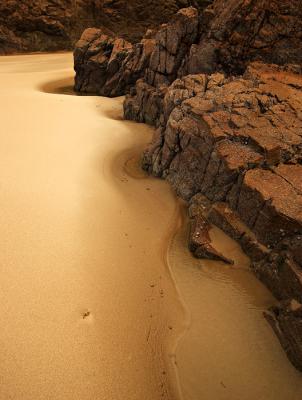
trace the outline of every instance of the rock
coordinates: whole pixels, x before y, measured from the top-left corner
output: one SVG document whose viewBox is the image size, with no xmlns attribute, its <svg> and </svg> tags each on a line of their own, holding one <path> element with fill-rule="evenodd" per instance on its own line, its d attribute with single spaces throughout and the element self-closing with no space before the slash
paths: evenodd
<svg viewBox="0 0 302 400">
<path fill-rule="evenodd" d="M 124 90 L 127 85 L 127 80 L 122 81 L 123 72 L 122 71 L 122 63 L 133 50 L 133 46 L 128 42 L 120 38 L 116 38 L 114 34 L 106 29 L 92 29 L 85 30 L 81 38 L 77 43 L 74 52 L 74 64 L 76 73 L 75 82 L 75 90 L 84 93 L 93 93 L 106 96 L 117 96 L 123 94 Z"/>
<path fill-rule="evenodd" d="M 198 13 L 196 9 L 191 7 L 179 11 L 168 24 L 162 25 L 158 31 L 148 35 L 139 43 L 133 45 L 120 38 L 116 38 L 114 34 L 105 29 L 87 29 L 75 47 L 74 56 L 76 79 L 75 89 L 80 92 L 91 93 L 113 97 L 122 95 L 129 92 L 131 87 L 141 78 L 145 76 L 146 80 L 142 87 L 137 82 L 136 93 L 137 97 L 141 92 L 148 97 L 148 86 L 152 87 L 153 102 L 146 101 L 152 105 L 152 110 L 143 111 L 144 119 L 156 120 L 155 100 L 158 91 L 153 89 L 153 84 L 170 83 L 175 79 L 182 60 L 189 47 L 197 37 L 198 29 Z M 129 118 L 133 118 L 136 113 L 136 121 L 141 119 L 140 112 L 129 104 L 127 112 Z M 149 117 L 147 112 L 152 113 Z"/>
<path fill-rule="evenodd" d="M 277 336 L 289 359 L 296 368 L 302 371 L 302 304 L 293 299 L 292 300 L 284 303 L 277 307 L 271 308 L 270 312 L 265 313 L 266 318 L 273 328 Z"/>
<path fill-rule="evenodd" d="M 76 44 L 74 52 L 74 67 L 76 72 L 75 81 L 75 90 L 79 92 L 96 94 L 109 97 L 114 97 L 124 95 L 144 73 L 155 45 L 155 42 L 149 32 L 149 37 L 143 39 L 140 43 L 133 45 L 121 38 L 117 38 L 114 33 L 109 31 L 105 28 L 100 29 L 90 28 L 85 30 L 81 38 Z"/>
<path fill-rule="evenodd" d="M 201 31 L 199 43 L 193 45 L 183 63 L 181 75 L 194 74 L 202 72 L 207 73 L 212 73 L 218 70 L 223 70 L 229 73 L 242 73 L 250 62 L 255 60 L 282 65 L 290 63 L 302 65 L 302 5 L 301 0 L 286 0 L 281 2 L 277 0 L 237 0 L 215 0 L 204 13 L 201 22 Z"/>
<path fill-rule="evenodd" d="M 243 221 L 250 227 L 261 242 L 273 248 L 283 241 L 285 237 L 290 237 L 295 233 L 302 234 L 302 196 L 296 191 L 295 187 L 290 184 L 283 178 L 268 170 L 256 168 L 246 172 L 238 198 L 237 210 Z M 297 174 L 295 178 L 302 180 L 302 175 Z"/>
<path fill-rule="evenodd" d="M 187 75 L 210 74 L 221 72 L 227 75 L 241 74 L 252 61 L 258 61 L 282 65 L 291 63 L 292 73 L 301 71 L 302 59 L 302 5 L 301 0 L 280 2 L 267 0 L 246 1 L 222 0 L 216 0 L 202 14 L 198 25 L 196 13 L 192 8 L 181 11 L 168 24 L 161 27 L 156 37 L 156 46 L 145 74 L 144 80 L 137 89 L 140 98 L 144 98 L 144 106 L 132 96 L 127 98 L 125 104 L 126 115 L 135 120 L 144 121 L 150 121 L 149 115 L 145 114 L 144 109 L 149 109 L 146 98 L 152 98 L 152 91 L 157 92 L 163 84 L 168 85 L 177 77 L 182 78 Z M 253 71 L 247 71 L 251 78 L 269 79 L 269 72 L 266 77 L 262 68 L 261 73 L 257 75 L 257 68 L 253 67 Z M 276 148 L 278 139 L 273 143 L 272 137 L 270 143 L 266 144 L 272 157 L 278 152 Z M 255 136 L 255 141 L 260 140 L 264 146 L 265 138 L 258 132 Z M 259 104 L 265 108 L 265 97 Z M 263 82 L 268 92 L 270 87 Z M 172 53 L 177 49 L 177 57 Z M 188 31 L 188 26 L 192 28 Z M 196 34 L 196 25 L 198 30 Z"/>
<path fill-rule="evenodd" d="M 202 9 L 209 4 L 209 1 L 181 0 L 90 0 L 79 0 L 75 1 L 69 0 L 2 0 L 0 4 L 0 54 L 7 54 L 17 52 L 42 51 L 71 50 L 85 28 L 104 26 L 108 29 L 114 31 L 117 36 L 131 42 L 139 42 L 147 29 L 155 27 L 162 23 L 167 22 L 178 9 L 194 4 Z"/>
<path fill-rule="evenodd" d="M 159 132 L 144 157 L 144 166 L 150 173 L 167 178 L 179 194 L 185 199 L 189 199 L 199 191 L 213 201 L 227 201 L 240 215 L 248 226 L 253 226 L 263 202 L 268 200 L 277 187 L 284 193 L 283 200 L 280 196 L 271 205 L 278 208 L 277 213 L 285 212 L 286 218 L 299 217 L 300 198 L 299 176 L 302 144 L 301 104 L 299 93 L 302 77 L 275 66 L 264 66 L 258 63 L 251 65 L 244 77 L 224 78 L 221 74 L 189 76 L 175 81 L 171 86 L 160 91 L 161 95 L 154 106 L 153 101 L 155 92 L 150 89 L 148 97 L 144 96 L 146 84 L 142 81 L 137 84 L 145 89 L 137 92 L 134 99 L 127 96 L 125 107 L 132 101 L 132 107 L 140 111 L 140 120 L 147 120 L 159 126 Z M 263 211 L 254 231 L 259 239 L 270 245 L 277 237 L 264 238 L 261 229 Z M 257 186 L 260 197 L 252 196 L 254 204 L 247 204 L 247 198 L 253 186 Z M 297 219 L 293 224 L 289 224 L 289 229 L 300 229 L 300 223 Z M 285 204 L 287 195 L 297 200 L 292 204 Z M 191 90 L 192 82 L 199 81 L 198 90 Z M 269 193 L 260 195 L 267 183 L 266 191 L 272 185 Z M 282 169 L 273 170 L 277 165 L 288 165 Z M 158 110 L 151 116 L 149 110 Z M 270 208 L 267 203 L 265 213 Z M 253 71 L 258 70 L 257 78 Z M 280 219 L 280 228 L 284 221 Z M 285 173 L 292 183 L 285 178 Z"/>
<path fill-rule="evenodd" d="M 234 264 L 234 261 L 229 259 L 216 250 L 211 243 L 210 235 L 209 232 L 211 228 L 210 224 L 207 221 L 202 215 L 200 215 L 191 221 L 191 226 L 189 238 L 189 247 L 191 251 L 197 258 L 208 259 L 212 260 L 221 261 L 228 264 Z"/>
<path fill-rule="evenodd" d="M 146 71 L 146 81 L 149 85 L 156 86 L 165 83 L 169 84 L 173 82 L 177 76 L 178 70 L 191 45 L 196 41 L 198 33 L 198 26 L 199 22 L 197 9 L 192 7 L 182 9 L 166 24 L 161 26 L 155 37 L 156 45 L 151 55 L 149 66 Z"/>
<path fill-rule="evenodd" d="M 150 124 L 156 128 L 153 139 L 143 156 L 143 168 L 151 174 L 168 180 L 178 195 L 190 204 L 191 228 L 189 242 L 190 251 L 197 257 L 233 263 L 211 245 L 209 232 L 212 222 L 237 241 L 251 259 L 253 271 L 282 304 L 270 314 L 270 321 L 287 353 L 296 367 L 302 369 L 301 317 L 299 312 L 283 304 L 302 304 L 302 102 L 301 98 L 302 82 L 302 0 L 280 2 L 267 0 L 216 0 L 201 15 L 192 7 L 181 10 L 166 24 L 146 38 L 149 51 L 137 51 L 144 48 L 144 44 L 134 45 L 126 44 L 115 37 L 109 38 L 110 51 L 94 45 L 95 38 L 80 42 L 76 49 L 79 53 L 78 78 L 84 68 L 82 83 L 91 82 L 91 66 L 97 70 L 93 85 L 95 92 L 112 96 L 127 93 L 124 105 L 124 118 Z M 109 68 L 111 61 L 115 67 Z"/>
<path fill-rule="evenodd" d="M 127 117 L 139 121 L 159 122 L 155 112 L 150 116 L 145 110 L 154 109 L 155 102 L 150 106 L 149 98 L 159 100 L 163 98 L 165 90 L 162 86 L 169 86 L 177 77 L 182 78 L 188 75 L 194 75 L 202 73 L 211 74 L 219 71 L 227 74 L 242 73 L 250 62 L 255 60 L 276 63 L 282 65 L 286 63 L 296 64 L 301 67 L 302 61 L 301 50 L 302 26 L 301 21 L 302 13 L 301 0 L 281 2 L 265 0 L 248 1 L 216 0 L 200 16 L 196 8 L 190 7 L 182 9 L 170 19 L 168 23 L 160 26 L 153 38 L 154 42 L 142 42 L 134 46 L 135 51 L 119 64 L 120 72 L 110 83 L 110 96 L 128 93 L 130 88 L 138 79 L 143 78 L 142 82 L 137 84 L 135 91 L 138 95 L 138 100 L 133 96 L 127 98 L 125 105 L 125 113 Z M 275 156 L 277 137 L 275 143 L 267 143 L 271 156 Z M 260 140 L 264 145 L 265 139 L 258 134 L 255 140 Z M 83 65 L 82 69 L 87 68 L 87 75 L 90 71 L 90 64 Z M 106 93 L 106 89 L 99 89 L 96 93 Z M 112 78 L 109 73 L 106 83 Z M 264 77 L 263 70 L 259 77 Z M 122 83 L 126 77 L 126 84 Z M 251 71 L 246 72 L 252 76 Z"/>
<path fill-rule="evenodd" d="M 227 77 L 220 73 L 191 75 L 175 80 L 173 84 L 154 87 L 141 80 L 125 101 L 125 116 L 131 102 L 134 118 L 149 122 L 157 127 L 153 140 L 143 156 L 143 168 L 153 175 L 167 179 L 180 197 L 190 202 L 191 230 L 189 246 L 194 255 L 203 258 L 222 259 L 209 242 L 209 223 L 200 215 L 207 215 L 208 219 L 241 244 L 242 248 L 251 259 L 253 271 L 278 299 L 284 301 L 291 299 L 302 303 L 302 120 L 301 84 L 302 80 L 299 68 L 292 66 L 265 65 L 258 62 L 249 65 L 243 76 Z M 272 320 L 279 338 L 296 367 L 302 368 L 300 332 L 301 320 L 292 318 L 292 314 L 280 314 Z M 294 324 L 295 329 L 289 334 L 290 324 Z"/>
<path fill-rule="evenodd" d="M 300 265 L 294 261 L 291 254 L 285 251 L 273 250 L 266 258 L 253 263 L 253 269 L 260 280 L 268 287 L 278 300 L 286 300 L 289 298 L 293 298 L 302 303 L 302 270 Z"/>
</svg>

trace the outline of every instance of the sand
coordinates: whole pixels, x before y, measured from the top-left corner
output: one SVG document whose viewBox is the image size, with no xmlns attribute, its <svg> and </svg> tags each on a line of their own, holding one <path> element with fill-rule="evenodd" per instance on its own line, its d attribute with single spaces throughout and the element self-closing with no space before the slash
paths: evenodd
<svg viewBox="0 0 302 400">
<path fill-rule="evenodd" d="M 0 266 L 1 270 L 0 357 L 0 400 L 97 400 L 173 400 L 182 397 L 186 400 L 300 400 L 302 396 L 302 376 L 292 367 L 261 312 L 276 301 L 249 270 L 249 261 L 236 244 L 217 229 L 212 231 L 212 237 L 218 249 L 237 261 L 232 267 L 216 262 L 193 259 L 187 248 L 187 222 L 180 212 L 181 206 L 166 182 L 148 178 L 140 168 L 139 160 L 142 150 L 151 138 L 152 130 L 146 126 L 122 121 L 122 99 L 109 99 L 74 95 L 72 88 L 73 75 L 71 54 L 0 57 L 1 144 L 0 149 Z"/>
<path fill-rule="evenodd" d="M 258 281 L 249 268 L 250 261 L 243 253 L 238 244 L 229 238 L 218 228 L 211 229 L 211 237 L 216 248 L 236 261 L 233 267 L 219 262 L 193 259 L 187 248 L 187 221 L 185 217 L 177 233 L 171 243 L 168 253 L 168 260 L 180 294 L 185 302 L 187 327 L 180 339 L 176 354 L 179 375 L 183 398 L 189 400 L 302 400 L 302 375 L 290 364 L 273 331 L 263 316 L 263 311 L 276 302 L 268 290 Z"/>
<path fill-rule="evenodd" d="M 166 183 L 149 179 L 139 170 L 138 155 L 151 137 L 151 130 L 145 126 L 122 121 L 122 99 L 110 99 L 73 96 L 70 87 L 73 75 L 71 54 L 0 57 L 1 146 L 0 151 L 0 273 L 1 279 L 0 302 L 1 306 L 0 321 L 0 400 L 31 400 L 47 399 L 56 400 L 150 400 L 175 398 L 177 387 L 172 366 L 175 340 L 182 329 L 182 308 L 166 263 L 166 245 L 176 219 L 177 207 L 174 196 Z"/>
</svg>

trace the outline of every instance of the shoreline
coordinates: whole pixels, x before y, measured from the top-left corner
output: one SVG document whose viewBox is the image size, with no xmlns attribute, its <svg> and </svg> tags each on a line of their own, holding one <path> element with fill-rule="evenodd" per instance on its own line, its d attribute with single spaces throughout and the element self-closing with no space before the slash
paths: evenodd
<svg viewBox="0 0 302 400">
<path fill-rule="evenodd" d="M 1 181 L 1 224 L 5 241 L 0 248 L 4 291 L 0 294 L 4 307 L 1 318 L 4 329 L 0 337 L 5 343 L 5 356 L 2 361 L 2 375 L 5 383 L 0 390 L 0 397 L 9 397 L 40 400 L 50 395 L 55 399 L 88 399 L 103 398 L 149 400 L 175 398 L 178 393 L 166 356 L 166 350 L 177 333 L 181 318 L 177 293 L 164 262 L 167 236 L 170 236 L 175 214 L 174 196 L 167 183 L 147 178 L 145 182 L 127 176 L 122 162 L 132 148 L 147 145 L 152 131 L 146 126 L 120 120 L 122 109 L 120 100 L 47 94 L 39 90 L 49 81 L 54 85 L 72 74 L 71 55 L 56 55 L 46 61 L 45 55 L 0 58 L 0 77 L 4 89 L 0 98 L 4 108 L 4 124 L 9 135 L 3 133 Z"/>
<path fill-rule="evenodd" d="M 302 391 L 301 375 L 289 362 L 272 330 L 263 316 L 263 311 L 275 301 L 269 291 L 253 274 L 248 265 L 248 259 L 240 249 L 238 244 L 214 226 L 211 230 L 211 237 L 216 248 L 235 259 L 235 265 L 228 266 L 220 262 L 193 258 L 187 247 L 188 226 L 186 216 L 184 216 L 184 222 L 174 237 L 169 250 L 168 259 L 178 291 L 192 319 L 177 342 L 176 354 L 178 363 L 178 373 L 184 399 L 214 398 L 218 400 L 238 399 L 243 400 L 282 400 L 286 398 L 294 400 L 300 399 Z"/>
</svg>

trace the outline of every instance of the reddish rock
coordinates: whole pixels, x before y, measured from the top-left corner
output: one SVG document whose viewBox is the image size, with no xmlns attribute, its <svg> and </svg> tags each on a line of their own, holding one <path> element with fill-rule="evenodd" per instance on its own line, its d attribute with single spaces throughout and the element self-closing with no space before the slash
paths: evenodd
<svg viewBox="0 0 302 400">
<path fill-rule="evenodd" d="M 193 45 L 182 67 L 181 75 L 200 73 L 200 72 L 211 73 L 220 69 L 232 73 L 240 73 L 244 71 L 248 63 L 255 60 L 282 65 L 287 63 L 302 65 L 302 0 L 286 0 L 282 1 L 274 0 L 216 0 L 206 10 L 201 21 L 201 37 L 199 43 Z"/>
<path fill-rule="evenodd" d="M 280 306 L 272 308 L 269 313 L 265 313 L 265 316 L 273 328 L 288 357 L 294 366 L 301 371 L 302 371 L 301 361 L 302 357 L 302 304 L 292 299 L 291 301 L 283 302 Z"/>
<path fill-rule="evenodd" d="M 130 91 L 133 86 L 144 74 L 152 53 L 155 47 L 154 32 L 148 31 L 146 37 L 144 37 L 140 43 L 133 45 L 121 38 L 117 38 L 114 33 L 103 27 L 100 29 L 90 28 L 84 31 L 81 38 L 76 44 L 74 52 L 74 67 L 76 72 L 75 81 L 75 90 L 79 92 L 95 94 L 110 97 L 120 96 Z"/>
<path fill-rule="evenodd" d="M 302 304 L 302 168 L 302 109 L 301 94 L 302 76 L 295 67 L 282 67 L 252 63 L 243 76 L 227 78 L 220 74 L 204 75 L 191 75 L 177 80 L 170 86 L 159 86 L 155 90 L 148 86 L 148 96 L 146 96 L 146 82 L 140 81 L 141 90 L 127 97 L 125 104 L 126 116 L 129 102 L 132 108 L 134 119 L 151 122 L 158 127 L 152 143 L 144 154 L 143 166 L 148 172 L 166 179 L 170 182 L 178 195 L 194 204 L 192 211 L 193 220 L 190 241 L 190 248 L 195 256 L 203 258 L 215 257 L 207 232 L 208 223 L 199 217 L 205 207 L 209 221 L 215 224 L 240 243 L 246 254 L 250 256 L 254 272 L 279 300 L 286 301 L 291 298 Z M 294 319 L 286 314 L 286 319 L 274 317 L 274 325 L 283 346 L 292 346 L 285 349 L 294 364 L 302 369 L 302 348 L 297 337 L 302 321 L 297 314 Z M 288 333 L 292 322 L 297 326 L 296 332 Z M 203 195 L 214 204 L 212 208 L 205 204 Z M 154 93 L 159 93 L 154 106 Z M 150 110 L 157 110 L 153 115 Z"/>
<path fill-rule="evenodd" d="M 85 28 L 104 26 L 113 31 L 119 37 L 131 42 L 138 42 L 148 28 L 153 28 L 162 23 L 167 22 L 178 9 L 192 5 L 199 6 L 202 10 L 210 1 L 180 0 L 77 0 L 1 0 L 0 5 L 0 54 L 6 54 L 16 52 L 41 51 L 71 50 Z"/>
<path fill-rule="evenodd" d="M 207 221 L 202 215 L 200 215 L 192 220 L 189 238 L 189 247 L 192 253 L 198 258 L 208 259 L 212 260 L 221 261 L 228 264 L 232 264 L 235 262 L 229 259 L 215 249 L 212 245 L 209 232 L 211 228 L 210 224 Z"/>
<path fill-rule="evenodd" d="M 95 51 L 94 39 L 89 43 L 86 60 L 79 58 L 78 68 L 84 68 L 84 83 L 91 82 L 90 68 L 99 69 L 93 84 L 98 93 L 112 95 L 128 93 L 124 105 L 125 118 L 148 123 L 156 127 L 152 142 L 143 155 L 143 168 L 153 175 L 167 179 L 180 197 L 190 202 L 191 229 L 189 247 L 196 257 L 232 262 L 213 248 L 209 236 L 210 220 L 239 242 L 251 259 L 254 272 L 283 304 L 270 315 L 270 320 L 289 357 L 296 367 L 302 369 L 301 312 L 284 306 L 284 304 L 302 304 L 302 104 L 301 96 L 302 84 L 302 0 L 280 2 L 265 0 L 216 0 L 199 18 L 197 10 L 190 8 L 179 11 L 168 24 L 162 25 L 151 39 L 148 55 L 139 63 L 140 58 L 135 51 L 137 45 L 129 47 L 113 37 L 110 51 L 100 47 Z M 135 72 L 132 65 L 141 65 Z M 107 68 L 112 61 L 115 68 Z M 80 43 L 76 51 L 82 52 Z"/>
<path fill-rule="evenodd" d="M 169 84 L 173 82 L 177 76 L 181 64 L 191 45 L 196 41 L 198 33 L 199 22 L 197 9 L 192 7 L 188 8 L 182 9 L 166 24 L 161 26 L 155 37 L 156 45 L 154 50 L 151 55 L 149 66 L 146 71 L 146 82 L 150 85 L 156 86 L 160 84 L 167 83 Z"/>
<path fill-rule="evenodd" d="M 190 46 L 196 39 L 198 31 L 198 11 L 194 8 L 181 9 L 167 24 L 161 26 L 158 32 L 149 33 L 140 43 L 133 45 L 120 38 L 116 38 L 113 33 L 109 34 L 106 29 L 93 30 L 87 29 L 83 34 L 80 40 L 76 45 L 74 53 L 74 59 L 76 75 L 76 82 L 75 89 L 80 92 L 98 94 L 112 97 L 121 95 L 129 92 L 130 88 L 135 85 L 139 78 L 146 76 L 146 80 L 142 88 L 137 83 L 136 92 L 137 97 L 142 90 L 144 97 L 148 96 L 148 86 L 163 83 L 171 83 L 176 77 L 181 63 Z M 151 114 L 152 122 L 156 115 L 156 111 L 153 111 L 157 92 L 152 86 L 153 97 L 152 101 L 146 100 L 147 104 L 152 104 L 152 109 L 148 110 Z M 132 118 L 132 114 L 140 112 L 132 108 L 130 102 L 127 110 L 128 118 Z M 136 120 L 141 118 L 138 114 Z"/>
</svg>

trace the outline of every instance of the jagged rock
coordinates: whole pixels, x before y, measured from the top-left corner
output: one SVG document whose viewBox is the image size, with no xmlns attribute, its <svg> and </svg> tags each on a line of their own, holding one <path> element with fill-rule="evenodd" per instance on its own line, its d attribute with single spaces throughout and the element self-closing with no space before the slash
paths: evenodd
<svg viewBox="0 0 302 400">
<path fill-rule="evenodd" d="M 197 40 L 199 22 L 197 9 L 191 7 L 189 8 L 181 9 L 167 24 L 162 25 L 155 37 L 156 45 L 154 50 L 151 55 L 149 66 L 146 71 L 146 81 L 149 85 L 156 86 L 160 84 L 167 83 L 169 84 L 173 82 L 177 76 L 177 74 L 184 57 L 187 53 L 190 47 Z"/>
<path fill-rule="evenodd" d="M 245 190 L 250 190 L 252 177 L 259 180 L 259 186 L 267 180 L 273 185 L 272 192 L 278 180 L 281 190 L 296 199 L 296 208 L 300 203 L 300 195 L 286 179 L 274 172 L 274 165 L 288 163 L 287 174 L 296 177 L 295 181 L 291 178 L 296 185 L 299 178 L 297 162 L 300 162 L 302 153 L 302 129 L 300 91 L 302 76 L 274 66 L 264 66 L 258 63 L 251 65 L 244 77 L 225 78 L 220 74 L 191 76 L 175 81 L 173 85 L 161 92 L 161 105 L 156 104 L 153 108 L 158 110 L 155 122 L 160 127 L 156 139 L 145 153 L 144 166 L 150 172 L 168 179 L 183 198 L 189 199 L 196 193 L 201 192 L 214 201 L 228 201 L 233 208 L 246 215 L 245 222 L 249 225 L 253 225 L 254 221 L 250 213 L 256 213 L 260 205 L 249 207 L 244 200 Z M 144 100 L 141 111 L 152 109 L 152 91 L 147 101 L 143 96 L 130 99 L 139 106 L 141 99 Z M 192 81 L 197 82 L 203 82 L 198 86 L 199 90 L 194 92 L 190 87 Z M 259 238 L 263 239 L 259 222 L 256 230 Z M 175 88 L 184 87 L 190 83 L 187 90 L 181 88 L 175 97 Z M 239 198 L 238 193 L 241 186 L 243 190 Z M 269 179 L 272 174 L 275 183 Z M 125 108 L 130 100 L 128 96 Z M 272 170 L 263 170 L 269 166 Z M 291 216 L 288 208 L 287 217 Z M 149 115 L 145 111 L 144 118 Z M 296 164 L 292 168 L 289 163 Z M 175 103 L 170 99 L 176 99 Z"/>
<path fill-rule="evenodd" d="M 115 75 L 119 73 L 122 63 L 132 49 L 132 45 L 121 38 L 116 38 L 114 34 L 104 29 L 92 29 L 85 30 L 81 38 L 77 43 L 74 52 L 75 69 L 76 73 L 75 82 L 75 90 L 87 93 L 95 93 L 101 95 L 105 95 L 109 96 L 112 86 L 110 81 L 114 80 Z M 114 92 L 120 91 L 116 83 L 113 87 Z"/>
<path fill-rule="evenodd" d="M 273 328 L 288 357 L 294 366 L 302 372 L 302 304 L 293 299 L 290 301 L 285 302 L 279 306 L 271 308 L 270 312 L 265 314 L 265 316 Z"/>
<path fill-rule="evenodd" d="M 296 189 L 283 178 L 268 170 L 258 168 L 247 171 L 243 180 L 238 198 L 237 210 L 242 219 L 251 228 L 260 241 L 273 248 L 286 238 L 296 234 L 302 234 L 302 195 L 297 193 Z M 302 165 L 299 172 L 295 178 L 302 180 Z"/>
<path fill-rule="evenodd" d="M 166 92 L 162 85 L 169 86 L 177 77 L 181 78 L 187 75 L 223 71 L 227 73 L 242 72 L 251 60 L 258 60 L 280 64 L 291 63 L 302 64 L 302 25 L 301 21 L 302 13 L 302 0 L 286 1 L 284 5 L 275 1 L 263 0 L 249 1 L 215 0 L 212 5 L 205 10 L 199 19 L 198 9 L 191 7 L 181 9 L 170 21 L 159 28 L 154 38 L 155 42 L 147 46 L 151 54 L 146 49 L 144 43 L 140 43 L 133 54 L 120 65 L 120 75 L 111 81 L 112 95 L 128 93 L 129 89 L 139 78 L 144 78 L 142 82 L 138 83 L 135 90 L 139 98 L 143 98 L 144 102 L 135 102 L 135 96 L 129 97 L 125 104 L 125 113 L 127 117 L 139 121 L 157 121 L 158 115 L 154 109 L 155 101 L 150 105 L 149 98 L 156 98 L 161 106 L 161 100 Z M 122 91 L 124 75 L 129 80 Z M 83 64 L 82 69 L 86 68 L 89 74 L 90 66 Z M 152 108 L 151 116 L 144 110 Z M 139 59 L 140 68 L 134 68 Z M 102 88 L 94 92 L 102 93 Z M 106 83 L 111 79 L 109 74 Z M 269 149 L 273 156 L 273 149 Z M 142 56 L 145 52 L 148 56 Z"/>
<path fill-rule="evenodd" d="M 208 259 L 212 260 L 221 261 L 228 264 L 232 264 L 235 262 L 229 259 L 215 249 L 212 245 L 209 232 L 211 228 L 210 224 L 207 221 L 202 215 L 199 215 L 191 221 L 191 226 L 189 238 L 189 247 L 192 253 L 198 258 Z"/>
<path fill-rule="evenodd" d="M 207 8 L 203 15 L 201 26 L 200 42 L 192 46 L 184 62 L 180 72 L 181 75 L 193 74 L 202 72 L 209 73 L 219 70 L 223 70 L 229 73 L 242 73 L 250 62 L 255 60 L 282 65 L 289 63 L 302 65 L 302 0 L 286 0 L 282 1 L 274 0 L 215 0 L 212 5 Z"/>
<path fill-rule="evenodd" d="M 74 67 L 76 72 L 75 81 L 75 90 L 84 93 L 93 93 L 109 97 L 113 97 L 120 96 L 129 91 L 138 79 L 143 75 L 155 45 L 155 41 L 150 34 L 135 46 L 121 38 L 117 38 L 113 33 L 104 28 L 100 29 L 91 28 L 85 30 L 81 38 L 77 43 L 74 52 Z"/>
<path fill-rule="evenodd" d="M 111 95 L 129 92 L 124 103 L 125 118 L 148 123 L 156 127 L 152 142 L 143 155 L 143 168 L 153 175 L 167 179 L 180 197 L 190 202 L 191 229 L 189 247 L 195 256 L 231 262 L 213 248 L 210 240 L 208 220 L 214 223 L 239 242 L 252 261 L 252 267 L 258 277 L 283 304 L 291 302 L 302 304 L 302 166 L 302 41 L 302 0 L 280 2 L 265 0 L 215 0 L 212 6 L 206 9 L 199 20 L 197 10 L 190 8 L 181 10 L 168 24 L 161 26 L 153 38 L 153 47 L 136 77 L 140 77 L 133 88 L 130 83 L 114 93 L 125 70 L 132 71 L 128 66 L 128 60 L 136 60 L 132 47 L 122 60 L 113 80 L 108 67 L 111 53 L 104 58 L 104 81 L 96 84 L 102 94 L 109 82 L 114 82 L 109 91 Z M 279 311 L 272 314 L 271 319 L 277 334 L 289 357 L 298 368 L 302 369 L 301 314 L 280 306 Z M 263 61 L 276 63 L 281 65 L 264 64 Z M 91 62 L 88 57 L 87 69 Z"/>
<path fill-rule="evenodd" d="M 194 255 L 209 258 L 213 253 L 208 241 L 207 231 L 208 225 L 200 216 L 205 210 L 208 219 L 240 243 L 243 249 L 252 261 L 252 267 L 258 277 L 279 300 L 286 301 L 290 299 L 302 303 L 302 104 L 301 98 L 302 76 L 298 67 L 291 66 L 281 67 L 252 62 L 243 76 L 226 77 L 220 73 L 191 75 L 175 81 L 171 86 L 158 86 L 155 90 L 149 85 L 146 97 L 146 81 L 140 81 L 141 90 L 127 97 L 125 104 L 126 115 L 130 101 L 134 118 L 154 124 L 157 128 L 152 143 L 145 152 L 142 165 L 149 173 L 168 179 L 178 195 L 191 203 L 190 212 L 193 219 L 189 246 Z M 278 320 L 278 327 L 282 326 L 279 337 L 283 346 L 288 333 L 287 327 Z M 291 346 L 294 340 L 301 346 L 299 338 L 295 338 L 295 332 L 291 334 L 286 345 Z M 299 354 L 295 364 L 302 368 L 302 359 Z M 292 347 L 285 349 L 289 355 L 297 351 Z M 154 93 L 160 93 L 153 105 Z M 204 196 L 212 203 L 212 207 L 204 201 Z M 296 318 L 295 322 L 299 327 L 301 322 Z M 302 346 L 297 353 L 302 355 Z M 153 115 L 149 110 L 157 110 Z"/>
<path fill-rule="evenodd" d="M 194 5 L 203 9 L 210 1 L 180 0 L 70 0 L 1 0 L 0 7 L 0 54 L 6 54 L 16 52 L 41 51 L 71 50 L 85 28 L 104 26 L 113 31 L 119 37 L 131 42 L 138 42 L 148 28 L 153 28 L 169 20 L 178 9 Z"/>
<path fill-rule="evenodd" d="M 133 45 L 120 38 L 116 38 L 113 33 L 109 34 L 106 29 L 87 29 L 83 34 L 80 40 L 75 46 L 74 57 L 76 76 L 76 82 L 75 89 L 80 92 L 98 94 L 112 97 L 122 95 L 130 91 L 131 87 L 135 85 L 139 78 L 146 76 L 146 81 L 141 88 L 137 82 L 136 93 L 138 97 L 140 92 L 148 97 L 148 86 L 160 83 L 171 83 L 176 77 L 181 63 L 190 46 L 197 37 L 198 29 L 198 13 L 196 9 L 191 7 L 179 11 L 168 24 L 164 25 L 156 32 L 144 38 L 140 43 Z M 152 104 L 152 110 L 148 110 L 152 120 L 156 118 L 155 101 L 158 91 L 152 87 L 152 103 L 147 98 L 146 103 Z M 127 111 L 129 118 L 140 111 L 132 109 L 130 104 Z M 139 115 L 135 118 L 139 120 Z"/>
</svg>

